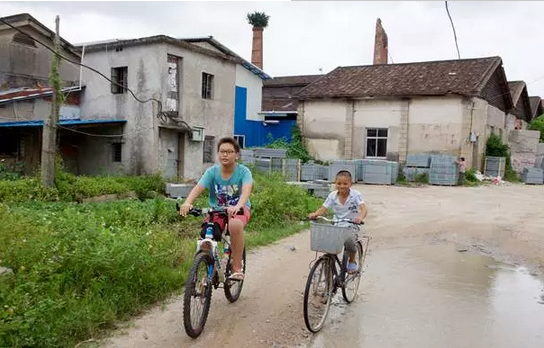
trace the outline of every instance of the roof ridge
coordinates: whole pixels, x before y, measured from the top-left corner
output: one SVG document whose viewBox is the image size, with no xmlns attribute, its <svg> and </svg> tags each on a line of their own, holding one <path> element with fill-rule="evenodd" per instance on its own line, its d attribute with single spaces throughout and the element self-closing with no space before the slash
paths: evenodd
<svg viewBox="0 0 544 348">
<path fill-rule="evenodd" d="M 353 68 L 376 67 L 386 67 L 406 65 L 419 65 L 426 64 L 456 62 L 476 61 L 480 60 L 497 59 L 497 58 L 502 60 L 500 56 L 489 56 L 487 57 L 467 58 L 461 59 L 439 60 L 426 61 L 412 62 L 399 63 L 389 64 L 369 64 L 365 65 L 343 66 L 338 66 L 338 68 L 346 69 Z"/>
</svg>

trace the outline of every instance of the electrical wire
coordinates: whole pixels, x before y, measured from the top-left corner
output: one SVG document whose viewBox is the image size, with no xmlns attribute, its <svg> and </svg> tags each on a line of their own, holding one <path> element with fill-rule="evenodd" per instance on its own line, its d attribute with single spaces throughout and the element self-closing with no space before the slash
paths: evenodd
<svg viewBox="0 0 544 348">
<path fill-rule="evenodd" d="M 170 117 L 169 113 L 163 111 L 161 101 L 153 97 L 143 100 L 137 97 L 135 93 L 129 88 L 123 85 L 113 81 L 99 71 L 89 66 L 76 61 L 74 61 L 62 55 L 39 40 L 9 23 L 4 18 L 0 17 L 0 21 L 9 27 L 30 38 L 44 47 L 60 58 L 75 65 L 83 67 L 99 75 L 105 79 L 109 82 L 122 88 L 128 91 L 132 95 L 134 99 L 140 103 L 144 104 L 151 101 L 155 101 L 158 105 L 158 109 L 157 118 L 163 120 L 169 117 L 171 118 L 176 122 L 182 123 L 191 130 L 191 127 L 187 123 L 181 120 Z"/>
<path fill-rule="evenodd" d="M 447 13 L 448 16 L 453 30 L 454 38 L 458 56 L 458 59 L 461 59 L 460 52 L 459 50 L 457 37 L 455 27 L 451 16 L 449 10 L 447 1 L 445 1 L 445 5 Z"/>
</svg>

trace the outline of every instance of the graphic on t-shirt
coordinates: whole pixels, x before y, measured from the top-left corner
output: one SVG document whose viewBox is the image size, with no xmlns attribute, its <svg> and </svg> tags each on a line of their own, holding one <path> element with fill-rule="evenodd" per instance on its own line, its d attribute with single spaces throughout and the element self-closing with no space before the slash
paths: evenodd
<svg viewBox="0 0 544 348">
<path fill-rule="evenodd" d="M 234 206 L 238 203 L 240 196 L 239 188 L 238 185 L 225 185 L 215 184 L 215 193 L 218 201 L 218 205 L 223 206 Z"/>
</svg>

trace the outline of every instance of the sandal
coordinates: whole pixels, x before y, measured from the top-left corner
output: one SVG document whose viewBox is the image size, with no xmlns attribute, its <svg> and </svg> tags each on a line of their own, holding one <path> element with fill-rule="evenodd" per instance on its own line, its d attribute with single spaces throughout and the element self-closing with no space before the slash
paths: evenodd
<svg viewBox="0 0 544 348">
<path fill-rule="evenodd" d="M 230 281 L 231 280 L 238 281 L 243 281 L 244 279 L 244 274 L 240 272 L 236 272 L 229 276 Z"/>
</svg>

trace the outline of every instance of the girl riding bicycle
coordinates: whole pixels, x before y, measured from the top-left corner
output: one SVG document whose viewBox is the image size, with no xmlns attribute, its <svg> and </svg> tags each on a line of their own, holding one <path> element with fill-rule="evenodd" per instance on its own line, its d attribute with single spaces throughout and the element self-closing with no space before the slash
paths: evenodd
<svg viewBox="0 0 544 348">
<path fill-rule="evenodd" d="M 313 213 L 308 214 L 308 219 L 313 219 L 324 214 L 329 208 L 333 209 L 335 219 L 351 219 L 354 223 L 359 224 L 363 222 L 367 215 L 366 205 L 360 192 L 351 188 L 352 184 L 352 177 L 350 171 L 342 170 L 337 173 L 336 178 L 336 190 L 330 193 L 322 206 Z M 354 234 L 347 238 L 344 245 L 349 254 L 349 262 L 347 268 L 348 272 L 357 272 L 358 266 L 355 259 L 356 253 L 356 247 L 355 242 L 357 233 L 354 229 Z M 340 222 L 336 225 L 348 227 L 351 225 L 347 222 Z"/>
</svg>

